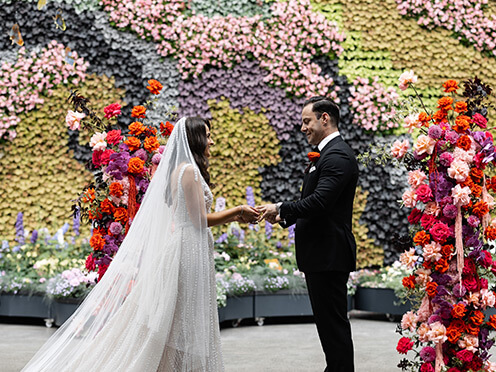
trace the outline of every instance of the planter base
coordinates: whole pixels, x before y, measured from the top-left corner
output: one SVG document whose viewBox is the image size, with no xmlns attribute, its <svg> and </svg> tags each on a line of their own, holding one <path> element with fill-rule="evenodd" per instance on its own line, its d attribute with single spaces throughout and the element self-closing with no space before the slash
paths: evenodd
<svg viewBox="0 0 496 372">
<path fill-rule="evenodd" d="M 31 296 L 15 295 L 4 294 L 0 296 L 0 316 L 32 317 L 37 318 L 50 318 L 51 316 L 50 302 L 44 297 L 35 295 Z"/>
</svg>

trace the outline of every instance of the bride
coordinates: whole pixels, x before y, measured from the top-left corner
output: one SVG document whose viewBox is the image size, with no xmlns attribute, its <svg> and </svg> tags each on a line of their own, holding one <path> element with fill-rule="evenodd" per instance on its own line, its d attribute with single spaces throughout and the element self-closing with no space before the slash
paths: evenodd
<svg viewBox="0 0 496 372">
<path fill-rule="evenodd" d="M 72 316 L 52 336 L 22 371 L 74 372 L 79 371 L 119 372 L 123 371 L 158 372 L 224 371 L 220 345 L 220 336 L 217 312 L 215 275 L 213 259 L 213 239 L 209 227 L 233 221 L 248 222 L 256 221 L 259 215 L 257 210 L 246 205 L 214 213 L 209 213 L 213 200 L 208 169 L 209 147 L 214 144 L 210 134 L 210 123 L 200 118 L 181 118 L 172 132 L 160 163 L 129 231 L 107 272 Z"/>
</svg>

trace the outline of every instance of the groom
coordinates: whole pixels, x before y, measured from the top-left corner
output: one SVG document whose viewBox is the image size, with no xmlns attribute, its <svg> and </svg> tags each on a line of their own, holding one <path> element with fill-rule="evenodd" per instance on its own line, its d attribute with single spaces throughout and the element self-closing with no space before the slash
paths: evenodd
<svg viewBox="0 0 496 372">
<path fill-rule="evenodd" d="M 341 138 L 338 129 L 340 115 L 338 106 L 331 100 L 325 97 L 312 97 L 303 104 L 301 130 L 307 137 L 308 143 L 316 147 L 313 151 L 321 153 L 309 166 L 305 172 L 300 201 L 264 205 L 258 208 L 270 223 L 278 222 L 285 228 L 295 223 L 296 257 L 299 270 L 304 272 L 319 337 L 326 357 L 327 367 L 324 372 L 354 372 L 353 344 L 350 325 L 347 315 L 347 283 L 349 272 L 355 270 L 356 246 L 352 230 L 352 210 L 358 175 L 358 167 L 353 151 Z"/>
</svg>

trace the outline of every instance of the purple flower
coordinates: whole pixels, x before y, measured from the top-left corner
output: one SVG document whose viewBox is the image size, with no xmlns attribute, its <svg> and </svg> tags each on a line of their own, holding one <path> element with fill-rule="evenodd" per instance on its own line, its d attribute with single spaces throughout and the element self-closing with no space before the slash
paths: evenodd
<svg viewBox="0 0 496 372">
<path fill-rule="evenodd" d="M 246 187 L 246 194 L 247 204 L 252 207 L 255 207 L 255 199 L 253 189 L 251 186 L 247 186 L 249 187 Z"/>
<path fill-rule="evenodd" d="M 215 242 L 218 244 L 224 243 L 224 242 L 228 240 L 228 235 L 227 233 L 223 233 Z"/>
<path fill-rule="evenodd" d="M 470 215 L 467 220 L 468 224 L 473 227 L 475 228 L 480 225 L 480 219 L 473 215 Z"/>
<path fill-rule="evenodd" d="M 282 242 L 278 241 L 276 244 L 276 248 L 278 249 L 282 248 Z"/>
<path fill-rule="evenodd" d="M 149 185 L 150 181 L 144 178 L 139 182 L 138 187 L 141 192 L 146 193 L 147 189 Z"/>
<path fill-rule="evenodd" d="M 452 145 L 456 143 L 459 138 L 459 136 L 457 132 L 453 131 L 449 131 L 445 133 L 445 139 L 451 143 Z"/>
<path fill-rule="evenodd" d="M 452 154 L 448 152 L 443 152 L 440 156 L 439 160 L 441 165 L 442 165 L 445 167 L 449 167 L 454 159 Z"/>
<path fill-rule="evenodd" d="M 73 230 L 76 236 L 79 236 L 80 234 L 80 211 L 78 208 L 75 215 L 73 218 Z"/>
<path fill-rule="evenodd" d="M 109 231 L 110 231 L 112 235 L 119 235 L 122 231 L 123 227 L 122 226 L 119 222 L 113 222 L 110 224 Z"/>
<path fill-rule="evenodd" d="M 273 229 L 271 224 L 267 221 L 265 221 L 265 232 L 267 239 L 270 239 L 272 234 Z"/>
<path fill-rule="evenodd" d="M 15 225 L 16 232 L 16 236 L 15 240 L 20 244 L 18 245 L 22 245 L 25 243 L 24 236 L 23 216 L 23 212 L 19 212 L 17 216 L 16 222 Z"/>
<path fill-rule="evenodd" d="M 429 128 L 428 133 L 429 137 L 433 138 L 434 139 L 438 139 L 442 136 L 443 132 L 441 128 L 437 125 L 434 125 Z"/>
<path fill-rule="evenodd" d="M 453 288 L 453 293 L 456 297 L 461 298 L 464 296 L 465 296 L 466 292 L 467 292 L 464 286 L 459 283 L 457 283 Z"/>
<path fill-rule="evenodd" d="M 288 233 L 289 245 L 290 245 L 294 244 L 295 232 L 295 226 L 294 224 L 288 227 Z"/>
<path fill-rule="evenodd" d="M 7 240 L 3 240 L 2 243 L 1 250 L 4 251 L 2 250 L 7 250 L 9 247 L 9 242 Z"/>
<path fill-rule="evenodd" d="M 109 265 L 111 263 L 112 259 L 107 253 L 104 257 L 98 260 L 96 260 L 96 262 L 98 266 L 103 265 Z"/>
<path fill-rule="evenodd" d="M 416 161 L 417 160 L 421 160 L 425 159 L 428 155 L 427 153 L 422 153 L 424 154 L 420 155 L 415 151 L 414 150 L 413 155 Z"/>
<path fill-rule="evenodd" d="M 38 232 L 37 230 L 33 230 L 30 241 L 33 244 L 35 244 L 38 238 Z"/>
<path fill-rule="evenodd" d="M 428 324 L 432 324 L 436 322 L 442 322 L 442 318 L 439 316 L 434 314 L 432 315 L 428 318 Z"/>
<path fill-rule="evenodd" d="M 110 156 L 110 160 L 109 164 L 106 169 L 105 172 L 112 176 L 118 180 L 122 180 L 123 176 L 127 171 L 128 167 L 128 163 L 131 158 L 128 152 L 125 151 L 120 153 L 115 153 Z"/>
<path fill-rule="evenodd" d="M 457 215 L 457 208 L 456 206 L 451 204 L 447 204 L 443 209 L 443 215 L 446 217 L 451 219 L 455 219 Z"/>
<path fill-rule="evenodd" d="M 137 157 L 144 161 L 147 161 L 148 157 L 148 156 L 145 150 L 143 149 L 139 149 L 135 151 L 133 156 L 136 157 Z"/>
<path fill-rule="evenodd" d="M 161 154 L 157 153 L 158 154 L 154 154 L 152 158 L 152 163 L 156 165 L 158 165 L 159 164 L 162 157 Z"/>
<path fill-rule="evenodd" d="M 429 363 L 434 361 L 436 357 L 436 352 L 434 348 L 429 346 L 425 346 L 420 352 L 420 356 L 424 362 Z"/>
</svg>

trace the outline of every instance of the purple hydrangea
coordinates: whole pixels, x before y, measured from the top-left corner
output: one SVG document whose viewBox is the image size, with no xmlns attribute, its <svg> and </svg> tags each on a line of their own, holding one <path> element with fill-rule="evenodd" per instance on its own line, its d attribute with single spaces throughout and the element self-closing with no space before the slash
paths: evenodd
<svg viewBox="0 0 496 372">
<path fill-rule="evenodd" d="M 110 160 L 109 164 L 106 169 L 105 172 L 112 176 L 118 180 L 122 180 L 123 176 L 127 171 L 130 158 L 131 158 L 129 153 L 125 151 L 121 152 L 110 155 Z"/>
</svg>

